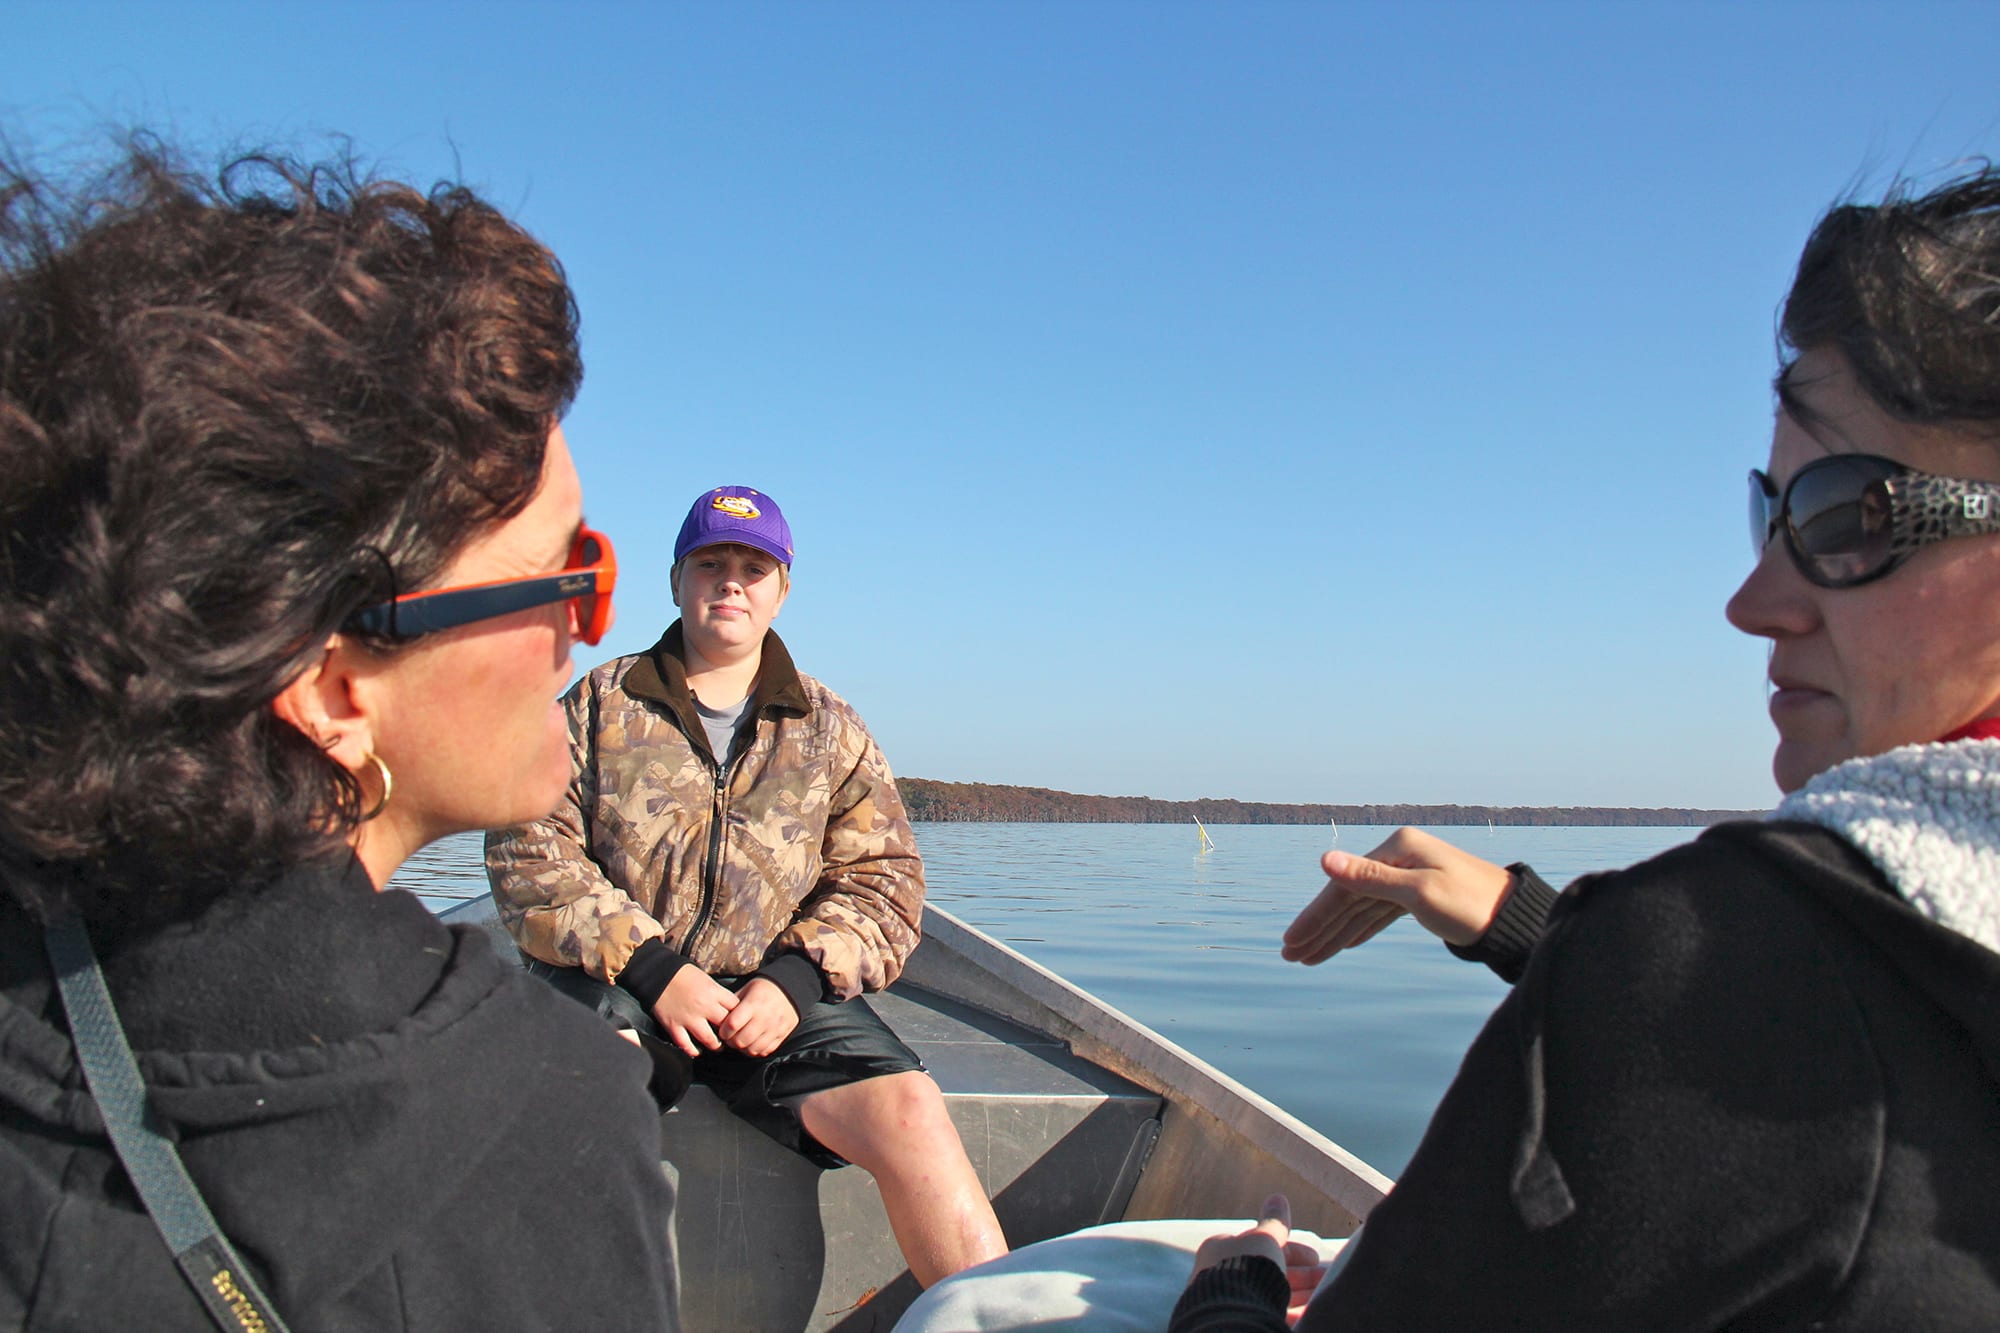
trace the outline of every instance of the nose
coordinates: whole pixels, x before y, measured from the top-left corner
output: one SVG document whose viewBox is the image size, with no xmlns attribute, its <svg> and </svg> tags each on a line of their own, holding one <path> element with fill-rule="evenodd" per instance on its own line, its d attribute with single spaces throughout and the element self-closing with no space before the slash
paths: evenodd
<svg viewBox="0 0 2000 1333">
<path fill-rule="evenodd" d="M 1726 618 L 1737 629 L 1752 636 L 1776 639 L 1808 633 L 1818 622 L 1816 588 L 1805 580 L 1796 568 L 1781 535 L 1765 546 L 1757 561 L 1725 607 Z"/>
</svg>

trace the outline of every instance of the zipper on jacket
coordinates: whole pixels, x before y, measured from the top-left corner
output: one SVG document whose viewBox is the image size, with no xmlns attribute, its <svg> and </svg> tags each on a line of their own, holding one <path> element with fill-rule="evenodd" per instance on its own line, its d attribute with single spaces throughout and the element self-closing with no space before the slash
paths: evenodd
<svg viewBox="0 0 2000 1333">
<path fill-rule="evenodd" d="M 741 747 L 736 747 L 737 752 L 727 764 L 712 762 L 715 781 L 712 799 L 710 835 L 703 873 L 702 901 L 694 922 L 681 943 L 678 952 L 689 958 L 693 958 L 693 946 L 699 933 L 708 923 L 712 915 L 719 890 L 728 784 L 734 766 L 741 756 Z"/>
</svg>

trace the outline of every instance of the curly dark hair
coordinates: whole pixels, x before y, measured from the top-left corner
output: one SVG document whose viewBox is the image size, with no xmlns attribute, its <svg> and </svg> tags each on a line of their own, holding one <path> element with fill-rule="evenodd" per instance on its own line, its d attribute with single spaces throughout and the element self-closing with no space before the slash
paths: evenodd
<svg viewBox="0 0 2000 1333">
<path fill-rule="evenodd" d="M 314 166 L 267 154 L 237 159 L 213 177 L 196 175 L 156 139 L 134 135 L 105 174 L 67 189 L 0 162 L 0 880 L 37 916 L 67 905 L 105 923 L 184 916 L 224 892 L 345 847 L 361 803 L 356 781 L 270 706 L 354 608 L 433 578 L 472 536 L 527 505 L 538 487 L 547 437 L 581 383 L 575 303 L 559 264 L 543 246 L 465 188 L 443 184 L 428 192 L 366 177 L 350 160 Z"/>
<path fill-rule="evenodd" d="M 1787 381 L 1792 364 L 1801 352 L 1824 347 L 1844 353 L 1865 392 L 1889 415 L 1912 424 L 1947 424 L 1978 430 L 2000 429 L 2000 172 L 1989 164 L 1920 196 L 1900 188 L 1879 204 L 1838 204 L 1819 221 L 1802 253 L 1780 320 L 1779 398 L 1787 411 L 1804 420 L 1810 415 Z"/>
</svg>

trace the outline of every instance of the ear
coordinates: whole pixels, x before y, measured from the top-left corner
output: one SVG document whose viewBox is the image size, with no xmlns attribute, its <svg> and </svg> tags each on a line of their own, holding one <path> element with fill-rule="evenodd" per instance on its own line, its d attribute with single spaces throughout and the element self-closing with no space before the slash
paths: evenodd
<svg viewBox="0 0 2000 1333">
<path fill-rule="evenodd" d="M 336 635 L 324 645 L 316 658 L 275 696 L 271 706 L 277 716 L 294 726 L 350 771 L 361 770 L 374 746 L 371 719 L 357 703 L 354 674 L 349 665 L 354 646 Z"/>
<path fill-rule="evenodd" d="M 772 610 L 772 619 L 776 620 L 788 598 L 791 587 L 791 576 L 788 568 L 784 568 L 779 596 Z"/>
<path fill-rule="evenodd" d="M 669 574 L 670 596 L 673 603 L 678 609 L 680 605 L 679 590 L 682 565 L 682 560 L 676 560 L 670 567 Z"/>
</svg>

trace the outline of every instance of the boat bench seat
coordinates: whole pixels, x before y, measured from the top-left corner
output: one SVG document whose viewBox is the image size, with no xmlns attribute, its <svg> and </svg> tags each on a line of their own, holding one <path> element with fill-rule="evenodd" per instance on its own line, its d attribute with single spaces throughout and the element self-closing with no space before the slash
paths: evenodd
<svg viewBox="0 0 2000 1333">
<path fill-rule="evenodd" d="M 905 1270 L 872 1178 L 855 1169 L 821 1172 L 730 1115 L 715 1096 L 699 1086 L 662 1120 L 663 1154 L 679 1172 L 678 1228 L 685 1329 L 792 1329 L 887 1330 L 918 1290 Z M 1012 1244 L 1024 1244 L 1121 1217 L 1160 1125 L 1161 1097 L 1074 1057 L 1065 1044 L 903 981 L 868 1000 L 922 1059 L 943 1092 L 954 1123 Z"/>
</svg>

